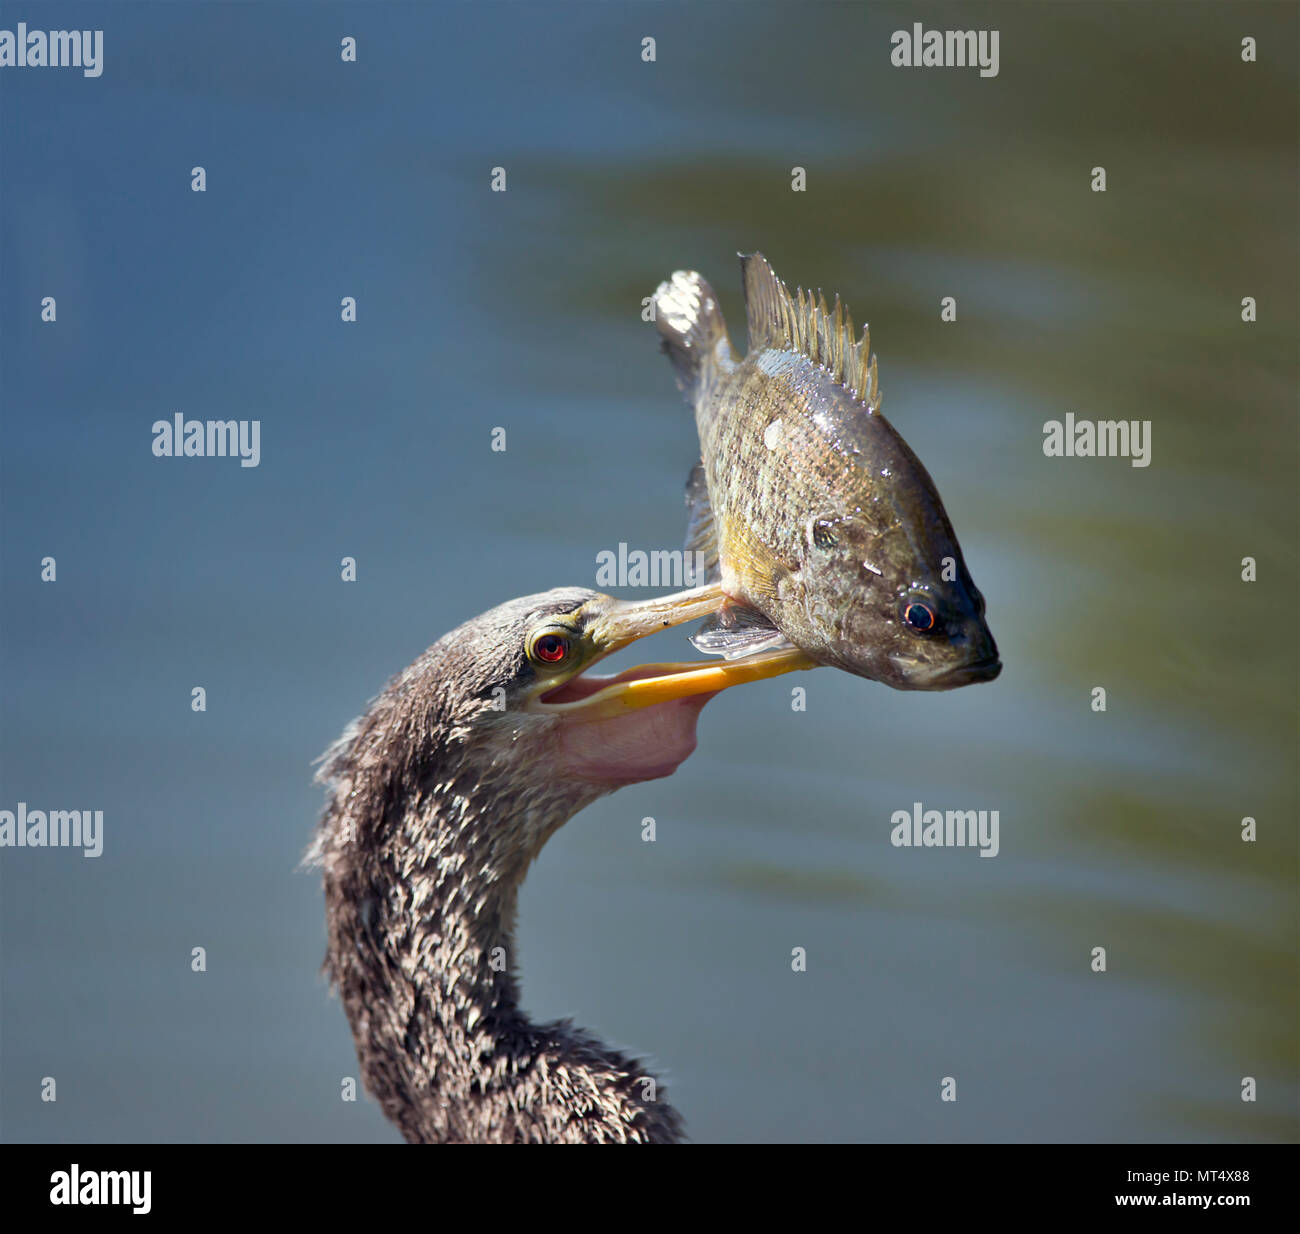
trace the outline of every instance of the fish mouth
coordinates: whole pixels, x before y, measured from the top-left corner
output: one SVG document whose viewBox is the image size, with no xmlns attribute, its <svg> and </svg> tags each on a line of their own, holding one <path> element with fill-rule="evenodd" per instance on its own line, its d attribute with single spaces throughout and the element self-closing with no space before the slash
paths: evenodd
<svg viewBox="0 0 1300 1234">
<path fill-rule="evenodd" d="M 533 697 L 526 706 L 528 710 L 576 721 L 605 720 L 664 703 L 700 696 L 710 697 L 733 686 L 817 666 L 815 661 L 797 649 L 787 648 L 725 662 L 711 661 L 647 663 L 611 676 L 594 674 L 586 670 Z M 631 602 L 603 599 L 598 613 L 592 614 L 591 636 L 600 651 L 599 660 L 650 634 L 708 615 L 717 609 L 723 600 L 719 587 L 708 586 L 653 600 Z"/>
<path fill-rule="evenodd" d="M 1002 664 L 997 652 L 978 660 L 957 665 L 926 678 L 921 688 L 936 690 L 943 690 L 992 680 L 999 676 L 1002 670 Z"/>
</svg>

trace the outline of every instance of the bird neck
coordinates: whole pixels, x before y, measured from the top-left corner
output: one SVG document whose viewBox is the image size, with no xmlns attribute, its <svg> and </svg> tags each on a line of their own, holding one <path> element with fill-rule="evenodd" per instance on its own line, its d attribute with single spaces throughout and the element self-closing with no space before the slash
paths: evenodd
<svg viewBox="0 0 1300 1234">
<path fill-rule="evenodd" d="M 329 942 L 327 965 L 351 1024 L 366 1085 L 409 1141 L 667 1142 L 680 1137 L 678 1118 L 644 1068 L 566 1023 L 535 1025 L 520 1011 L 514 931 L 518 891 L 527 869 L 553 830 L 601 791 L 595 788 L 547 791 L 503 807 L 482 774 L 464 767 L 450 774 L 420 777 L 424 787 L 391 782 L 377 792 L 337 792 L 324 855 Z"/>
</svg>

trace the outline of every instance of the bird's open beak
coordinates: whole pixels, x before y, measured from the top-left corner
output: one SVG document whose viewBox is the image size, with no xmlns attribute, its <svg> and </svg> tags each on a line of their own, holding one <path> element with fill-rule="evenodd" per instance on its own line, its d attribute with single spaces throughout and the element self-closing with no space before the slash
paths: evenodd
<svg viewBox="0 0 1300 1234">
<path fill-rule="evenodd" d="M 649 663 L 613 676 L 603 677 L 584 672 L 538 697 L 532 706 L 548 713 L 568 714 L 573 720 L 604 719 L 676 699 L 719 692 L 735 685 L 814 667 L 816 662 L 797 649 L 785 649 L 724 662 Z M 650 634 L 716 613 L 726 598 L 716 584 L 660 598 L 631 602 L 602 598 L 598 613 L 588 612 L 588 633 L 603 658 Z"/>
</svg>

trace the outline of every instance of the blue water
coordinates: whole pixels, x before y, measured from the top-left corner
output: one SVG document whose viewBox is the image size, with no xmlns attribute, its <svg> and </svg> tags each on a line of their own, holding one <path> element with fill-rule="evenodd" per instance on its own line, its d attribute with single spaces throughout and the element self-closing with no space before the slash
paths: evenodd
<svg viewBox="0 0 1300 1234">
<path fill-rule="evenodd" d="M 0 853 L 0 1133 L 8 1140 L 396 1140 L 374 1103 L 339 1100 L 356 1063 L 345 1018 L 317 973 L 325 945 L 319 882 L 296 867 L 320 806 L 310 763 L 392 675 L 447 629 L 509 596 L 593 580 L 600 549 L 677 547 L 695 432 L 640 303 L 672 269 L 700 268 L 714 283 L 741 342 L 737 249 L 761 248 L 788 281 L 839 291 L 872 329 L 887 413 L 934 474 L 988 608 L 1006 668 L 992 686 L 913 696 L 827 670 L 801 676 L 809 706 L 792 712 L 787 678 L 722 695 L 701 716 L 699 750 L 675 776 L 605 798 L 556 834 L 524 886 L 520 924 L 526 1004 L 537 1017 L 565 1016 L 652 1060 L 696 1140 L 1291 1140 L 1297 1137 L 1296 12 L 1281 6 L 986 6 L 978 19 L 1001 28 L 1001 73 L 890 68 L 889 34 L 917 19 L 913 8 L 795 5 L 0 5 L 0 23 L 105 29 L 105 73 L 7 69 L 0 73 L 3 808 L 102 808 L 105 853 L 7 849 Z M 913 804 L 1000 811 L 1000 854 L 893 848 L 889 816 Z M 261 465 L 153 457 L 151 424 L 174 416 L 261 420 Z M 1066 416 L 1151 420 L 1152 464 L 1043 457 L 1043 423 Z M 969 26 L 970 9 L 931 7 L 927 26 Z M 1259 39 L 1259 63 L 1239 62 L 1242 32 Z M 343 34 L 359 39 L 355 66 L 337 56 Z M 1258 558 L 1259 582 L 1240 582 L 1242 556 Z M 687 653 L 671 634 L 653 658 Z"/>
</svg>

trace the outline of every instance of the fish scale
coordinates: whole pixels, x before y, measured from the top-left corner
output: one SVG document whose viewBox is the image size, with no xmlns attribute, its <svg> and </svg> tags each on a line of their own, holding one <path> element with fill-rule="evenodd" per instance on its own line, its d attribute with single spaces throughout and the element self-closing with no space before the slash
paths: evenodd
<svg viewBox="0 0 1300 1234">
<path fill-rule="evenodd" d="M 749 341 L 744 359 L 736 357 L 712 286 L 697 272 L 676 271 L 655 293 L 656 323 L 680 386 L 695 412 L 702 459 L 688 482 L 688 548 L 703 552 L 727 603 L 694 639 L 700 649 L 732 658 L 775 645 L 794 645 L 815 660 L 903 689 L 944 689 L 996 677 L 1002 665 L 985 619 L 985 600 L 973 582 L 932 478 L 880 410 L 881 398 L 868 329 L 855 338 L 852 317 L 837 295 L 832 309 L 823 294 L 790 292 L 761 254 L 741 255 Z"/>
</svg>

